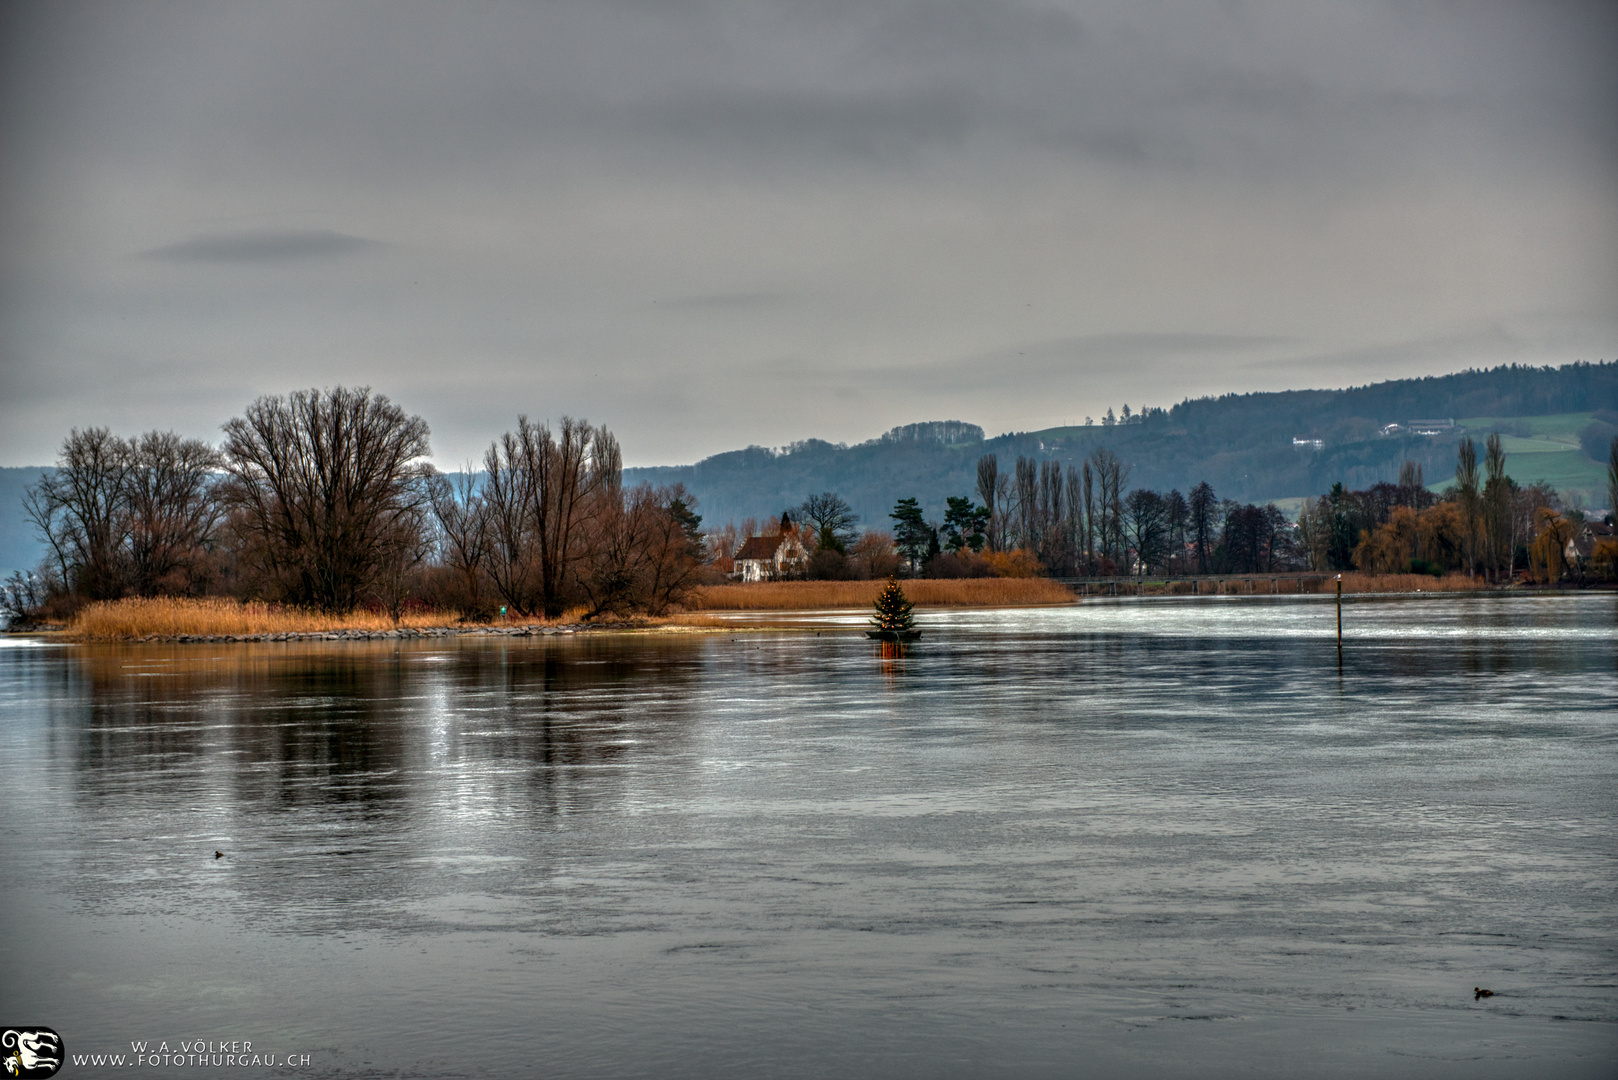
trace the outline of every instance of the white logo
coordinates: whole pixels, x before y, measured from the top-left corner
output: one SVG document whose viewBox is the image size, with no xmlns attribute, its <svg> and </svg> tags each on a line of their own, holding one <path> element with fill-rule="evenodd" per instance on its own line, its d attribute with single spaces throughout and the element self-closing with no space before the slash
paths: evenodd
<svg viewBox="0 0 1618 1080">
<path fill-rule="evenodd" d="M 62 1057 L 62 1040 L 53 1030 L 41 1027 L 33 1030 L 6 1028 L 0 1035 L 0 1049 L 10 1052 L 2 1060 L 7 1071 L 11 1076 L 21 1078 L 50 1077 L 60 1069 Z"/>
</svg>

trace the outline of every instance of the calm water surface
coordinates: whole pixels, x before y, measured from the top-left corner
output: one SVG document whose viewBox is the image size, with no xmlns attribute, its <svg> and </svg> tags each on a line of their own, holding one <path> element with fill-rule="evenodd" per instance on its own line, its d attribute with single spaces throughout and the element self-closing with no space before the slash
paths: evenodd
<svg viewBox="0 0 1618 1080">
<path fill-rule="evenodd" d="M 930 615 L 923 643 L 901 664 L 878 661 L 848 615 L 796 617 L 791 632 L 376 643 L 77 647 L 0 644 L 0 841 L 4 963 L 0 1021 L 49 1024 L 74 1053 L 130 1053 L 131 1041 L 251 1040 L 254 1051 L 311 1058 L 293 1073 L 331 1076 L 792 1077 L 1611 1076 L 1618 1072 L 1618 600 L 1610 596 L 1361 600 L 1347 605 L 1349 645 L 1339 674 L 1330 604 L 1307 598 L 1092 602 L 1076 608 Z M 126 1069 L 69 1066 L 62 1075 L 126 1075 Z M 145 1073 L 206 1076 L 219 1070 L 191 1065 Z"/>
</svg>

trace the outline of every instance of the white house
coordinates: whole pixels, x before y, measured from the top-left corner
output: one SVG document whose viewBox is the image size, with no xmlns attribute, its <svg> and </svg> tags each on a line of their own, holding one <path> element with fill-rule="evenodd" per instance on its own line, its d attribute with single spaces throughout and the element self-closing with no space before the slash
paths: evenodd
<svg viewBox="0 0 1618 1080">
<path fill-rule="evenodd" d="M 743 582 L 752 582 L 787 579 L 800 576 L 807 570 L 810 553 L 800 539 L 799 530 L 784 518 L 781 532 L 773 535 L 748 537 L 735 554 L 733 575 Z"/>
</svg>

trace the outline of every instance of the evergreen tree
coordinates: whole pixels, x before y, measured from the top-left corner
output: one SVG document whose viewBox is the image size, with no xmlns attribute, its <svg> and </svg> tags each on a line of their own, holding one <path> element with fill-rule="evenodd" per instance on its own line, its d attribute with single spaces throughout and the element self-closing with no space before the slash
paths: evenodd
<svg viewBox="0 0 1618 1080">
<path fill-rule="evenodd" d="M 980 552 L 984 546 L 991 513 L 986 506 L 974 506 L 970 497 L 958 497 L 952 496 L 947 498 L 947 508 L 944 519 L 945 549 L 954 552 L 965 546 Z"/>
<path fill-rule="evenodd" d="M 906 597 L 901 587 L 896 579 L 890 578 L 874 604 L 877 613 L 872 623 L 874 629 L 885 632 L 902 632 L 911 630 L 914 626 L 913 605 Z"/>
<path fill-rule="evenodd" d="M 926 522 L 917 499 L 912 497 L 899 500 L 890 516 L 897 523 L 894 530 L 896 546 L 909 562 L 912 575 L 919 572 L 931 549 L 937 544 L 936 533 Z"/>
</svg>

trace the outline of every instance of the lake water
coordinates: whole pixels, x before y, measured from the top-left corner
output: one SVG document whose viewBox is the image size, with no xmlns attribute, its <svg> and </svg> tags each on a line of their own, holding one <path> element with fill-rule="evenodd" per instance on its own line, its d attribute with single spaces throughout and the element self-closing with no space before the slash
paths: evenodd
<svg viewBox="0 0 1618 1080">
<path fill-rule="evenodd" d="M 53 1026 L 74 1055 L 241 1041 L 318 1076 L 797 1077 L 1614 1076 L 1618 1064 L 1618 598 L 1611 596 L 1354 598 L 1340 670 L 1330 600 L 1246 598 L 1090 602 L 1070 609 L 926 614 L 924 639 L 902 663 L 877 659 L 850 615 L 794 616 L 776 633 L 96 648 L 0 644 L 2 1022 Z M 141 1073 L 207 1076 L 218 1059 Z M 129 1068 L 69 1067 L 62 1075 L 124 1075 Z"/>
</svg>

